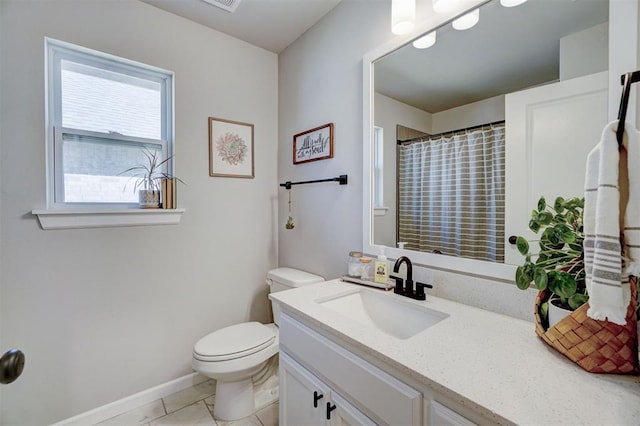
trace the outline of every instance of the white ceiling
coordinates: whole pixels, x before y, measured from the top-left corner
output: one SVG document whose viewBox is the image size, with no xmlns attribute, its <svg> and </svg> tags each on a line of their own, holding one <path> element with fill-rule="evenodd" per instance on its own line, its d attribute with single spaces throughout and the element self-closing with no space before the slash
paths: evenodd
<svg viewBox="0 0 640 426">
<path fill-rule="evenodd" d="M 375 63 L 375 85 L 376 91 L 406 104 L 434 113 L 495 96 L 520 90 L 559 79 L 560 38 L 608 21 L 608 0 L 530 0 L 518 7 L 504 8 L 495 0 L 483 5 L 480 9 L 480 22 L 468 31 L 455 31 L 449 23 L 437 30 L 437 42 L 433 47 L 419 51 L 409 44 Z"/>
<path fill-rule="evenodd" d="M 202 0 L 140 0 L 146 3 L 232 36 L 275 53 L 279 53 L 311 27 L 338 4 L 342 0 L 241 0 L 235 12 L 231 13 L 210 4 Z"/>
</svg>

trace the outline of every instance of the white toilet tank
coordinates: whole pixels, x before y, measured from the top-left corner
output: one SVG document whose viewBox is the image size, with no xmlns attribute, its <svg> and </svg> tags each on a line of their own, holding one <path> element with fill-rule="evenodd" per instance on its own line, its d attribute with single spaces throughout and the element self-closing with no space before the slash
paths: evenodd
<svg viewBox="0 0 640 426">
<path fill-rule="evenodd" d="M 325 281 L 324 278 L 304 271 L 286 267 L 284 268 L 278 268 L 271 270 L 267 273 L 266 283 L 270 288 L 270 293 L 281 291 Z M 272 309 L 275 324 L 279 324 L 279 316 L 280 312 L 279 307 L 276 303 L 272 303 Z"/>
</svg>

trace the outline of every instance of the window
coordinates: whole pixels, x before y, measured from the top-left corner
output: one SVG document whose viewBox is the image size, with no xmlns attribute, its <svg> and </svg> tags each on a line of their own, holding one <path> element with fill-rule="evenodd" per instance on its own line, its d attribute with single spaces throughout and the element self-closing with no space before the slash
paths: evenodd
<svg viewBox="0 0 640 426">
<path fill-rule="evenodd" d="M 49 209 L 81 208 L 120 209 L 137 207 L 138 196 L 134 190 L 135 178 L 125 170 L 145 162 L 144 151 L 157 151 L 163 159 L 173 154 L 173 73 L 164 70 L 50 39 L 46 39 L 47 65 L 47 205 Z M 165 173 L 173 173 L 173 161 L 167 161 Z"/>
<path fill-rule="evenodd" d="M 373 131 L 373 159 L 374 165 L 373 169 L 374 189 L 373 196 L 374 210 L 376 215 L 384 215 L 387 209 L 384 205 L 383 190 L 384 185 L 383 174 L 384 164 L 383 160 L 384 156 L 384 145 L 383 128 L 374 126 Z"/>
</svg>

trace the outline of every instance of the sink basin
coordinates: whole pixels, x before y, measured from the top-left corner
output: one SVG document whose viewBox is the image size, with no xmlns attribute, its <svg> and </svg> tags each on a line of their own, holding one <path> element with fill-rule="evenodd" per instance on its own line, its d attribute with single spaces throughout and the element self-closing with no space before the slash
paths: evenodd
<svg viewBox="0 0 640 426">
<path fill-rule="evenodd" d="M 401 339 L 407 339 L 445 319 L 449 315 L 413 303 L 408 300 L 402 300 L 402 296 L 398 296 L 391 294 L 380 293 L 363 289 L 357 289 L 346 293 L 317 300 L 319 304 L 366 326 L 371 327 L 388 335 Z"/>
</svg>

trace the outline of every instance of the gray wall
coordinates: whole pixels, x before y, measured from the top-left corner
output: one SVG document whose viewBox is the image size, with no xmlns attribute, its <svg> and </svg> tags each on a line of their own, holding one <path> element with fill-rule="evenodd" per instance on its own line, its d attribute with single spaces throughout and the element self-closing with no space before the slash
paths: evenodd
<svg viewBox="0 0 640 426">
<path fill-rule="evenodd" d="M 287 212 L 287 196 L 282 188 L 279 199 L 279 262 L 281 266 L 292 266 L 318 273 L 326 278 L 334 278 L 346 273 L 348 251 L 362 248 L 362 56 L 372 48 L 390 39 L 390 2 L 386 0 L 344 0 L 321 21 L 279 55 L 279 138 L 278 173 L 280 182 L 326 178 L 344 174 L 349 174 L 349 184 L 341 187 L 336 183 L 325 183 L 292 187 L 293 206 L 297 224 L 293 230 L 285 230 L 284 225 Z M 336 155 L 331 159 L 296 165 L 292 165 L 292 135 L 329 122 L 335 123 L 334 150 Z"/>
<path fill-rule="evenodd" d="M 193 344 L 200 337 L 220 327 L 251 319 L 269 321 L 264 274 L 277 264 L 276 204 L 277 190 L 277 100 L 278 70 L 277 55 L 134 0 L 1 0 L 0 5 L 1 78 L 0 123 L 0 240 L 1 350 L 20 347 L 28 356 L 24 375 L 10 386 L 1 386 L 2 424 L 35 425 L 52 423 L 189 374 Z M 44 81 L 44 36 L 55 38 L 174 71 L 175 75 L 175 100 L 176 172 L 188 185 L 179 187 L 179 205 L 187 210 L 180 225 L 100 229 L 42 231 L 30 210 L 45 208 Z M 212 178 L 208 176 L 208 115 L 255 124 L 255 179 Z"/>
</svg>

